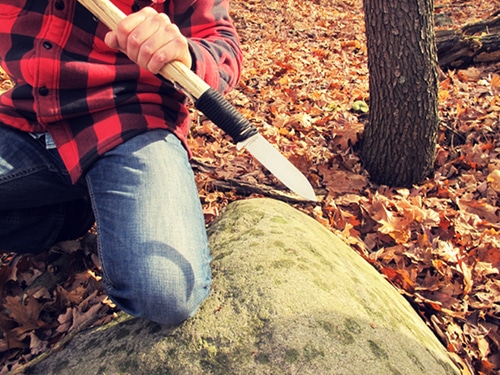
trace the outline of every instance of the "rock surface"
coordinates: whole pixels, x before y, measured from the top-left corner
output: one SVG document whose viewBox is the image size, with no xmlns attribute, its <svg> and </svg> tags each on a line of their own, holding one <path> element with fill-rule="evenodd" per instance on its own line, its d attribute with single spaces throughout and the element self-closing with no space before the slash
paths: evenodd
<svg viewBox="0 0 500 375">
<path fill-rule="evenodd" d="M 178 327 L 165 327 L 146 321 L 123 316 L 120 321 L 80 334 L 64 349 L 40 363 L 29 372 L 35 374 L 184 374 L 188 375 L 207 374 L 270 374 L 274 375 L 287 374 L 378 374 L 460 374 L 441 344 L 408 303 L 382 276 L 348 246 L 313 219 L 284 203 L 268 199 L 253 199 L 231 203 L 217 222 L 208 229 L 213 257 L 213 284 L 212 293 L 195 317 Z"/>
</svg>

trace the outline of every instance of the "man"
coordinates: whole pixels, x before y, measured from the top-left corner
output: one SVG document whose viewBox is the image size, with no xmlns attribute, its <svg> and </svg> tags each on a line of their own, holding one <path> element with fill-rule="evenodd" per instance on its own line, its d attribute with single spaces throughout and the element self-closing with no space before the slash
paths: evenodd
<svg viewBox="0 0 500 375">
<path fill-rule="evenodd" d="M 128 16 L 120 23 L 117 32 L 111 32 L 75 0 L 0 0 L 0 61 L 2 67 L 15 83 L 15 87 L 0 96 L 0 250 L 33 253 L 46 250 L 57 241 L 75 238 L 84 234 L 96 220 L 104 286 L 118 307 L 131 314 L 169 325 L 178 324 L 193 314 L 208 294 L 211 280 L 210 257 L 201 207 L 188 156 L 186 141 L 189 123 L 185 96 L 169 82 L 155 76 L 163 65 L 174 60 L 182 62 L 223 94 L 239 80 L 242 58 L 235 29 L 228 15 L 228 0 L 169 0 L 155 3 L 145 0 L 112 0 Z"/>
</svg>

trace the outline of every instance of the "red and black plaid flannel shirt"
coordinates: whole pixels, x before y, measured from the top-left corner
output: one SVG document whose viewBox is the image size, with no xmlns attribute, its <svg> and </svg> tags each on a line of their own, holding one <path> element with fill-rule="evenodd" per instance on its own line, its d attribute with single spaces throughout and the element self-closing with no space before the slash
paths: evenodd
<svg viewBox="0 0 500 375">
<path fill-rule="evenodd" d="M 17 85 L 0 97 L 0 123 L 29 132 L 50 132 L 73 181 L 77 181 L 91 164 L 103 153 L 142 132 L 157 128 L 168 128 L 185 143 L 189 125 L 189 119 L 185 96 L 169 83 L 140 68 L 124 55 L 108 48 L 103 41 L 108 30 L 75 0 L 0 0 L 0 65 Z M 194 62 L 193 70 L 211 86 L 224 93 L 236 84 L 240 75 L 242 58 L 235 29 L 228 15 L 228 0 L 168 0 L 157 5 L 147 0 L 112 0 L 126 15 L 145 6 L 153 6 L 157 11 L 166 13 L 188 39 Z"/>
</svg>

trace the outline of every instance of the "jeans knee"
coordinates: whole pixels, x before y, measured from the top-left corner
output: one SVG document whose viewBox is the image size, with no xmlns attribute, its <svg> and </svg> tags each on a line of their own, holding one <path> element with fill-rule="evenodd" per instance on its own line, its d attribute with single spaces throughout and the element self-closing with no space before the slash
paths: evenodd
<svg viewBox="0 0 500 375">
<path fill-rule="evenodd" d="M 146 319 L 169 326 L 178 325 L 194 315 L 202 303 L 208 296 L 210 289 L 210 285 L 206 285 L 199 288 L 199 290 L 194 290 L 189 293 L 181 290 L 171 291 L 165 290 L 165 292 L 153 295 L 144 291 L 137 290 L 137 293 L 129 293 L 126 299 L 120 291 L 112 290 L 109 293 L 110 298 L 115 302 L 118 308 L 133 316 Z"/>
<path fill-rule="evenodd" d="M 201 304 L 207 297 L 210 291 L 211 277 L 209 263 L 196 272 L 188 262 L 181 267 L 177 263 L 174 267 L 172 262 L 164 259 L 157 259 L 153 262 L 149 261 L 147 267 L 136 265 L 136 269 L 129 272 L 120 272 L 119 278 L 105 280 L 109 296 L 120 309 L 134 316 L 144 318 L 164 325 L 176 325 L 193 316 Z"/>
<path fill-rule="evenodd" d="M 185 299 L 185 295 L 179 293 L 179 295 L 175 296 L 170 295 L 167 299 L 163 301 L 162 305 L 167 307 L 163 313 L 150 315 L 146 312 L 144 313 L 150 316 L 144 315 L 144 316 L 159 323 L 167 325 L 177 325 L 181 323 L 194 315 L 198 310 L 203 301 L 205 300 L 209 293 L 209 286 L 206 286 L 197 291 L 193 291 L 193 298 Z"/>
</svg>

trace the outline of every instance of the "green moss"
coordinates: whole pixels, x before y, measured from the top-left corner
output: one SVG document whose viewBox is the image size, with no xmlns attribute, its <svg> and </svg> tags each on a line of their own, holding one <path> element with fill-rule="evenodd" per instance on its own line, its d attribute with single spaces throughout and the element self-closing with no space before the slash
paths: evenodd
<svg viewBox="0 0 500 375">
<path fill-rule="evenodd" d="M 362 330 L 360 325 L 354 320 L 350 318 L 346 318 L 348 319 L 345 319 L 345 326 L 347 330 L 355 334 L 360 334 Z"/>
<path fill-rule="evenodd" d="M 318 320 L 317 322 L 318 326 L 325 330 L 329 335 L 331 335 L 336 332 L 336 330 L 334 324 L 328 321 L 326 321 Z"/>
<path fill-rule="evenodd" d="M 351 334 L 346 330 L 342 330 L 338 332 L 337 333 L 337 339 L 344 345 L 349 345 L 354 343 L 355 341 L 355 340 L 352 334 Z"/>
<path fill-rule="evenodd" d="M 356 276 L 357 275 L 352 274 L 350 276 L 353 282 L 357 284 L 362 284 L 361 280 Z"/>
<path fill-rule="evenodd" d="M 121 344 L 123 345 L 117 345 L 108 349 L 110 353 L 112 353 L 114 354 L 126 352 L 126 344 Z"/>
<path fill-rule="evenodd" d="M 273 245 L 278 248 L 278 249 L 283 250 L 285 249 L 287 245 L 282 241 L 278 240 L 277 240 L 273 242 Z"/>
<path fill-rule="evenodd" d="M 233 362 L 229 356 L 225 353 L 219 352 L 215 355 L 215 360 L 218 365 L 219 365 L 221 369 L 225 369 L 230 368 L 231 363 Z"/>
<path fill-rule="evenodd" d="M 333 271 L 335 270 L 335 268 L 331 262 L 322 257 L 321 258 L 320 264 L 326 267 L 328 270 Z"/>
<path fill-rule="evenodd" d="M 311 268 L 306 264 L 304 263 L 306 262 L 301 262 L 300 258 L 298 261 L 299 262 L 298 265 L 299 270 L 306 272 L 310 272 L 311 270 Z"/>
<path fill-rule="evenodd" d="M 288 269 L 293 267 L 297 264 L 292 260 L 288 259 L 283 259 L 275 261 L 274 260 L 271 264 L 271 267 L 275 269 Z"/>
<path fill-rule="evenodd" d="M 212 259 L 215 261 L 219 261 L 226 257 L 231 255 L 234 251 L 232 248 L 233 247 L 228 246 L 224 247 L 225 251 L 217 251 L 212 245 L 212 254 L 218 254 Z"/>
<path fill-rule="evenodd" d="M 287 349 L 285 353 L 285 361 L 288 363 L 292 363 L 297 362 L 300 357 L 300 354 L 298 350 L 293 348 L 291 349 Z"/>
<path fill-rule="evenodd" d="M 309 344 L 305 346 L 303 350 L 304 354 L 304 358 L 309 362 L 311 362 L 315 360 L 319 357 L 324 357 L 325 355 L 324 351 L 321 350 L 310 344 Z"/>
<path fill-rule="evenodd" d="M 210 338 L 201 338 L 198 343 L 198 351 L 199 349 L 201 355 L 205 358 L 212 358 L 216 356 L 218 351 L 217 347 L 214 344 Z"/>
<path fill-rule="evenodd" d="M 115 331 L 115 339 L 118 340 L 124 339 L 125 337 L 129 336 L 131 332 L 127 329 L 126 328 L 122 328 Z"/>
<path fill-rule="evenodd" d="M 82 347 L 83 352 L 84 351 L 87 351 L 94 348 L 98 346 L 100 346 L 100 341 L 95 338 L 92 338 L 92 339 L 88 341 L 84 347 Z"/>
<path fill-rule="evenodd" d="M 391 371 L 392 375 L 402 375 L 402 373 L 396 368 L 391 365 L 388 366 L 390 371 Z"/>
<path fill-rule="evenodd" d="M 159 332 L 163 327 L 160 324 L 152 322 L 149 322 L 148 327 L 147 325 L 148 331 L 151 335 L 152 334 Z"/>
<path fill-rule="evenodd" d="M 99 367 L 96 373 L 96 375 L 105 375 L 106 373 L 107 367 L 103 365 Z"/>
<path fill-rule="evenodd" d="M 281 225 L 285 225 L 289 223 L 288 222 L 284 217 L 279 216 L 275 216 L 275 217 L 270 218 L 270 220 L 272 223 L 276 223 Z"/>
<path fill-rule="evenodd" d="M 223 351 L 221 347 L 221 350 L 214 352 L 209 349 L 208 350 L 203 350 L 199 353 L 202 357 L 199 363 L 204 368 L 204 373 L 211 374 L 224 374 L 228 373 L 233 366 L 237 366 L 242 363 L 248 358 L 251 357 L 253 358 L 253 354 L 243 351 L 238 350 L 227 352 Z"/>
<path fill-rule="evenodd" d="M 425 368 L 417 357 L 412 353 L 407 353 L 407 354 L 409 358 L 417 367 L 423 371 L 425 370 Z"/>
<path fill-rule="evenodd" d="M 320 289 L 324 291 L 329 292 L 332 290 L 331 285 L 326 283 L 321 279 L 314 279 L 314 284 Z"/>
<path fill-rule="evenodd" d="M 458 372 L 455 371 L 450 364 L 438 359 L 437 361 L 439 364 L 445 371 L 447 375 L 458 375 Z"/>
<path fill-rule="evenodd" d="M 128 373 L 137 373 L 139 368 L 139 365 L 137 361 L 133 359 L 129 359 L 117 364 L 117 366 L 120 372 L 121 371 Z"/>
<path fill-rule="evenodd" d="M 269 364 L 271 362 L 269 354 L 265 353 L 258 353 L 255 358 L 255 361 L 258 363 L 265 365 Z"/>
<path fill-rule="evenodd" d="M 266 233 L 264 231 L 257 229 L 252 229 L 243 234 L 246 235 L 247 235 L 253 238 L 256 237 L 262 237 L 266 236 Z"/>
<path fill-rule="evenodd" d="M 174 373 L 168 368 L 158 368 L 154 370 L 151 372 L 147 374 L 149 375 L 174 375 Z"/>
<path fill-rule="evenodd" d="M 69 364 L 69 361 L 67 360 L 63 360 L 59 362 L 54 367 L 53 371 L 55 372 L 53 373 L 59 374 L 59 373 L 63 374 L 67 373 L 67 368 Z"/>
<path fill-rule="evenodd" d="M 379 359 L 388 359 L 389 357 L 386 351 L 381 348 L 377 343 L 371 340 L 368 340 L 368 342 L 370 349 L 375 356 Z"/>
</svg>

